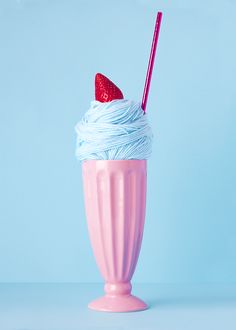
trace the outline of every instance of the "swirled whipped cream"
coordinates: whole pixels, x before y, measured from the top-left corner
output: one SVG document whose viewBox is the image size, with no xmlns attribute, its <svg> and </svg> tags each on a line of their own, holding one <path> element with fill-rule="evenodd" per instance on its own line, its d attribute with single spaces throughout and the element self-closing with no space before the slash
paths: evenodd
<svg viewBox="0 0 236 330">
<path fill-rule="evenodd" d="M 75 127 L 77 135 L 76 157 L 81 161 L 94 159 L 98 160 L 147 159 L 151 154 L 152 141 L 153 135 L 148 122 L 148 115 L 144 113 L 141 107 L 141 103 L 125 99 L 119 99 L 107 102 L 92 101 L 89 109 Z"/>
</svg>

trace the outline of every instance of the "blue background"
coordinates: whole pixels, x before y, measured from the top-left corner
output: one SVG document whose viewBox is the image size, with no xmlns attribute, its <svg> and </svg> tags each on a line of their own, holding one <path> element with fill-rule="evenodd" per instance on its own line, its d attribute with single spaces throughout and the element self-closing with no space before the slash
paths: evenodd
<svg viewBox="0 0 236 330">
<path fill-rule="evenodd" d="M 148 178 L 147 214 L 142 249 L 133 282 L 163 282 L 184 283 L 217 282 L 232 283 L 236 277 L 236 194 L 235 181 L 236 103 L 235 99 L 236 53 L 235 39 L 236 23 L 236 2 L 231 0 L 181 1 L 154 1 L 150 0 L 124 1 L 49 1 L 17 0 L 19 1 L 0 1 L 0 207 L 0 282 L 97 282 L 102 280 L 95 263 L 89 241 L 84 210 L 80 164 L 75 159 L 75 124 L 87 109 L 94 96 L 94 75 L 99 71 L 111 78 L 122 90 L 127 98 L 141 100 L 155 18 L 157 10 L 164 11 L 156 62 L 147 109 L 155 137 L 152 156 L 148 165 Z"/>
</svg>

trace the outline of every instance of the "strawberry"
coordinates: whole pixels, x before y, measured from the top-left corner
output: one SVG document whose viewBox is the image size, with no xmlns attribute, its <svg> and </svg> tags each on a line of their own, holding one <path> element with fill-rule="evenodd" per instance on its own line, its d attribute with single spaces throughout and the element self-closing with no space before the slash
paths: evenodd
<svg viewBox="0 0 236 330">
<path fill-rule="evenodd" d="M 120 89 L 110 80 L 105 76 L 100 73 L 97 73 L 95 77 L 95 98 L 97 101 L 104 102 L 109 102 L 116 99 L 122 99 L 124 98 L 122 93 Z"/>
</svg>

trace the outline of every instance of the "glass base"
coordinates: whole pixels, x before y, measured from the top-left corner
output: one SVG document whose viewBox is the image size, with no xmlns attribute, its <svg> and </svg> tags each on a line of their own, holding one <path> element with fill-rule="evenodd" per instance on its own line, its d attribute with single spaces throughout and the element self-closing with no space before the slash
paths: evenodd
<svg viewBox="0 0 236 330">
<path fill-rule="evenodd" d="M 148 305 L 140 299 L 139 298 L 132 295 L 106 295 L 104 296 L 99 298 L 91 302 L 88 306 L 89 308 L 97 311 L 106 312 L 131 312 L 140 311 L 148 309 Z"/>
</svg>

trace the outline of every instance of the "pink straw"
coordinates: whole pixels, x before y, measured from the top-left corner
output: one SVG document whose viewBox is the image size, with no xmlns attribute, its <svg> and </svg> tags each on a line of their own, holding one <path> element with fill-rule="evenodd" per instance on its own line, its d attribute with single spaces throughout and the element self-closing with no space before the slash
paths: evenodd
<svg viewBox="0 0 236 330">
<path fill-rule="evenodd" d="M 149 61 L 146 77 L 146 78 L 143 95 L 142 104 L 142 108 L 145 114 L 146 111 L 146 108 L 147 102 L 150 86 L 153 69 L 156 51 L 161 23 L 162 17 L 162 12 L 158 12 L 157 14 L 156 21 L 153 38 L 152 44 Z"/>
</svg>

